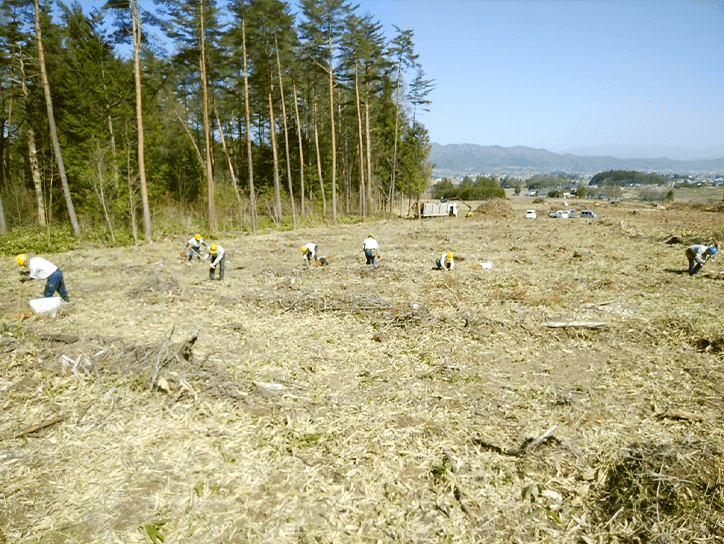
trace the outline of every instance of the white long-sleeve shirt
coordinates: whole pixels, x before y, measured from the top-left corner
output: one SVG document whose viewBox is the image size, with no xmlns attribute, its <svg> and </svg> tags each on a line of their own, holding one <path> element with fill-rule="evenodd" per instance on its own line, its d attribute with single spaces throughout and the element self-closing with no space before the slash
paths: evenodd
<svg viewBox="0 0 724 544">
<path fill-rule="evenodd" d="M 711 247 L 703 244 L 695 244 L 686 249 L 686 257 L 692 259 L 698 263 L 703 265 L 708 259 L 711 255 L 706 251 Z M 705 257 L 704 253 L 707 252 Z"/>
<path fill-rule="evenodd" d="M 448 252 L 444 252 L 439 259 L 443 269 L 447 270 L 451 270 L 453 269 L 455 265 L 454 258 L 449 259 L 447 258 Z"/>
<path fill-rule="evenodd" d="M 199 249 L 202 245 L 206 245 L 202 238 L 197 240 L 194 236 L 193 238 L 192 238 L 188 241 L 186 245 L 195 248 Z"/>
<path fill-rule="evenodd" d="M 366 250 L 379 249 L 379 245 L 377 241 L 372 237 L 367 237 L 363 242 L 363 249 Z"/>
<path fill-rule="evenodd" d="M 34 279 L 46 279 L 58 269 L 54 264 L 40 257 L 31 257 L 28 262 L 30 273 L 30 277 Z"/>
<path fill-rule="evenodd" d="M 224 257 L 225 251 L 223 247 L 217 244 L 217 252 L 214 259 L 213 260 L 210 264 L 211 267 L 215 267 L 221 260 Z M 207 258 L 210 254 L 210 252 L 207 248 L 207 252 L 204 258 Z"/>
<path fill-rule="evenodd" d="M 309 242 L 303 246 L 306 250 L 303 255 L 305 259 L 309 262 L 316 260 L 317 245 L 313 242 Z"/>
</svg>

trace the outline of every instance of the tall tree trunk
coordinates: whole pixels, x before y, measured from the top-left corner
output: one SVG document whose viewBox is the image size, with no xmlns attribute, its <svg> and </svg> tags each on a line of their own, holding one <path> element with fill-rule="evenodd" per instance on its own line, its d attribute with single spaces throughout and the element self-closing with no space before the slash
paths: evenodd
<svg viewBox="0 0 724 544">
<path fill-rule="evenodd" d="M 5 216 L 2 199 L 0 196 L 0 234 L 7 235 L 8 231 Z"/>
<path fill-rule="evenodd" d="M 332 190 L 332 208 L 333 224 L 337 224 L 337 210 L 336 187 L 336 139 L 333 92 L 334 88 L 333 63 L 333 43 L 331 33 L 329 39 L 329 52 L 330 56 L 329 73 L 330 116 L 331 138 L 332 164 L 332 176 L 331 180 Z"/>
<path fill-rule="evenodd" d="M 239 210 L 239 215 L 240 225 L 243 225 L 243 208 L 242 201 L 233 165 L 227 146 L 223 130 L 218 111 L 216 100 L 214 94 L 213 99 L 214 111 L 221 141 L 223 149 L 228 165 L 233 188 L 236 196 Z"/>
<path fill-rule="evenodd" d="M 104 186 L 104 155 L 98 143 L 96 146 L 95 156 L 91 158 L 91 162 L 95 162 L 98 179 L 97 183 L 93 183 L 93 188 L 101 204 L 109 230 L 112 242 L 115 243 L 115 234 L 114 227 L 108 212 L 108 207 L 106 201 Z"/>
<path fill-rule="evenodd" d="M 295 115 L 297 124 L 297 128 L 299 147 L 300 173 L 301 216 L 305 216 L 305 195 L 304 172 L 304 166 L 303 143 L 301 119 L 300 117 L 298 104 L 297 91 L 295 82 L 293 80 L 293 91 L 295 111 Z"/>
<path fill-rule="evenodd" d="M 395 189 L 396 175 L 397 155 L 399 124 L 399 87 L 400 89 L 401 68 L 398 64 L 398 72 L 395 103 L 396 109 L 393 155 L 390 192 L 389 199 L 389 216 L 391 219 L 393 210 Z"/>
<path fill-rule="evenodd" d="M 277 222 L 282 220 L 282 208 L 280 192 L 279 166 L 276 139 L 275 119 L 274 115 L 272 91 L 274 86 L 270 83 L 268 96 L 269 108 L 271 145 L 273 157 L 273 169 L 274 179 L 275 201 L 274 210 Z"/>
<path fill-rule="evenodd" d="M 38 219 L 38 224 L 42 227 L 46 226 L 46 219 L 42 184 L 34 132 L 29 118 L 27 124 L 26 134 L 28 142 L 28 160 L 35 190 Z M 29 101 L 27 85 L 25 78 L 24 63 L 21 52 L 18 56 L 20 73 L 21 88 L 26 105 Z"/>
<path fill-rule="evenodd" d="M 205 140 L 206 152 L 206 171 L 208 195 L 208 221 L 210 232 L 216 232 L 217 226 L 215 207 L 215 194 L 214 181 L 212 172 L 211 149 L 211 142 L 209 116 L 208 101 L 208 89 L 206 75 L 205 48 L 204 11 L 204 1 L 200 0 L 200 44 L 201 48 L 200 63 L 203 97 L 203 116 Z"/>
<path fill-rule="evenodd" d="M 40 70 L 45 95 L 45 99 L 53 147 L 58 167 L 71 225 L 76 236 L 80 235 L 80 230 L 72 201 L 58 138 L 57 129 L 55 123 L 50 88 L 46 70 L 40 23 L 40 12 L 38 0 L 34 0 L 35 12 L 35 24 Z"/>
<path fill-rule="evenodd" d="M 362 117 L 359 88 L 358 66 L 355 61 L 355 86 L 356 104 L 358 127 L 359 155 L 359 172 L 360 178 L 359 187 L 360 195 L 362 195 L 361 202 L 361 210 L 363 219 L 366 219 L 366 209 L 365 200 L 363 196 L 365 194 L 364 155 L 363 132 Z"/>
<path fill-rule="evenodd" d="M 126 137 L 126 147 L 127 151 L 126 155 L 127 161 L 127 182 L 129 194 L 129 204 L 130 220 L 135 247 L 139 246 L 138 240 L 138 236 L 135 203 L 132 177 L 131 172 L 131 154 L 130 152 L 131 148 L 130 143 Z"/>
<path fill-rule="evenodd" d="M 369 110 L 370 98 L 369 83 L 367 82 L 365 86 L 365 123 L 366 141 L 367 163 L 367 189 L 368 213 L 372 214 L 375 208 L 374 205 L 373 180 L 372 171 L 372 154 L 371 137 L 370 114 Z"/>
<path fill-rule="evenodd" d="M 242 12 L 242 18 L 241 22 L 242 28 L 242 45 L 244 68 L 245 107 L 246 125 L 246 135 L 249 179 L 250 201 L 251 212 L 252 234 L 256 234 L 256 203 L 253 170 L 253 160 L 251 132 L 250 100 L 248 74 L 248 64 L 245 29 L 245 19 Z"/>
<path fill-rule="evenodd" d="M 105 69 L 103 64 L 102 66 L 102 70 L 104 95 L 109 132 L 111 148 L 111 157 L 113 172 L 114 190 L 114 194 L 118 194 L 120 179 L 120 171 L 117 154 L 114 126 L 113 124 L 110 105 L 107 93 L 107 86 L 105 82 Z"/>
<path fill-rule="evenodd" d="M 326 217 L 326 198 L 322 174 L 322 170 L 321 155 L 318 134 L 317 104 L 317 99 L 316 88 L 313 94 L 313 102 L 314 132 L 315 144 L 317 159 L 317 167 L 323 205 L 323 216 Z"/>
<path fill-rule="evenodd" d="M 134 67 L 136 102 L 136 118 L 138 141 L 138 163 L 143 213 L 144 237 L 147 243 L 152 243 L 152 237 L 151 222 L 145 168 L 144 133 L 142 111 L 142 92 L 140 66 L 141 22 L 139 0 L 130 0 L 130 4 L 132 13 L 132 19 L 134 43 Z"/>
<path fill-rule="evenodd" d="M 277 38 L 275 34 L 274 38 L 275 42 L 276 57 L 279 79 L 280 92 L 284 130 L 285 146 L 287 170 L 288 183 L 291 206 L 293 226 L 293 230 L 297 227 L 294 195 L 292 181 L 290 154 L 287 122 L 284 91 L 280 57 Z"/>
</svg>

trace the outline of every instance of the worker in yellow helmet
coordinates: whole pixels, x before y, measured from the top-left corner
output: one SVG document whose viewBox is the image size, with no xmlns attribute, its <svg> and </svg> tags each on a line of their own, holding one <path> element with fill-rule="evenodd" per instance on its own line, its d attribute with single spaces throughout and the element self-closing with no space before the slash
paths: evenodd
<svg viewBox="0 0 724 544">
<path fill-rule="evenodd" d="M 453 253 L 449 251 L 442 254 L 436 261 L 437 268 L 441 270 L 452 270 L 455 265 Z"/>
<path fill-rule="evenodd" d="M 215 272 L 218 266 L 219 272 L 219 281 L 224 279 L 225 261 L 226 257 L 224 248 L 213 242 L 208 248 L 207 252 L 203 259 L 211 258 L 209 280 L 215 280 Z"/>
<path fill-rule="evenodd" d="M 317 244 L 313 242 L 310 242 L 300 247 L 304 259 L 307 266 L 310 266 L 319 259 L 321 265 L 325 265 L 329 264 L 327 260 L 324 256 L 318 256 L 317 252 L 318 248 Z"/>
<path fill-rule="evenodd" d="M 43 296 L 47 298 L 53 296 L 56 290 L 67 304 L 70 302 L 69 296 L 65 286 L 63 275 L 59 268 L 45 259 L 31 254 L 18 254 L 15 261 L 21 266 L 27 268 L 27 270 L 22 270 L 20 281 L 23 282 L 35 279 L 46 279 L 46 283 Z"/>
<path fill-rule="evenodd" d="M 185 247 L 186 251 L 186 255 L 190 262 L 195 255 L 200 261 L 201 257 L 201 246 L 207 247 L 201 235 L 197 233 L 195 236 L 188 240 Z"/>
</svg>

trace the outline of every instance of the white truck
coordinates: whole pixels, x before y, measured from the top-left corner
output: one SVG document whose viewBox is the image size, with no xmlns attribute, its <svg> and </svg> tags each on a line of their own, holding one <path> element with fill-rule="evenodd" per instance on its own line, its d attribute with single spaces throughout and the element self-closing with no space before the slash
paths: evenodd
<svg viewBox="0 0 724 544">
<path fill-rule="evenodd" d="M 430 217 L 458 217 L 459 205 L 457 202 L 426 202 L 422 204 L 421 215 L 423 218 Z"/>
</svg>

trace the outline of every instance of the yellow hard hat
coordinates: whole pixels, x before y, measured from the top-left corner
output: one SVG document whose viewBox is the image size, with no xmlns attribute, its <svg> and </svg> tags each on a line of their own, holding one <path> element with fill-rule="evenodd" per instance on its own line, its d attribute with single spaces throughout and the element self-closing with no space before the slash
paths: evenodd
<svg viewBox="0 0 724 544">
<path fill-rule="evenodd" d="M 202 238 L 203 237 L 199 234 L 196 234 L 195 237 L 196 240 L 201 240 Z"/>
<path fill-rule="evenodd" d="M 301 252 L 306 252 L 307 250 L 306 246 L 303 246 L 299 249 L 301 249 Z"/>
<path fill-rule="evenodd" d="M 16 260 L 17 264 L 21 266 L 24 265 L 25 262 L 27 258 L 27 254 L 19 254 L 18 256 L 17 254 Z"/>
<path fill-rule="evenodd" d="M 453 259 L 453 255 L 452 252 L 448 252 L 447 255 L 447 259 L 449 260 Z"/>
<path fill-rule="evenodd" d="M 217 246 L 216 244 L 212 244 L 210 247 L 210 253 L 216 253 L 217 251 Z"/>
<path fill-rule="evenodd" d="M 369 237 L 374 238 L 373 234 L 369 234 Z"/>
</svg>

